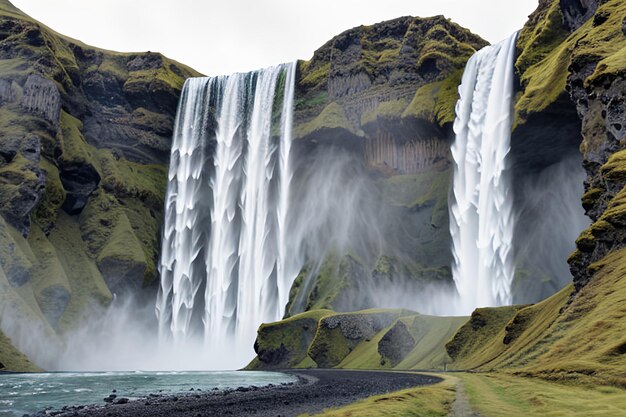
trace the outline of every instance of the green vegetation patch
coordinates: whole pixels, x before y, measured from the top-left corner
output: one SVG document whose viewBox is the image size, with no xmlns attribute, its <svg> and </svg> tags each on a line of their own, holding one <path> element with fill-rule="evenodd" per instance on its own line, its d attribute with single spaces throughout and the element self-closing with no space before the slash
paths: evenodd
<svg viewBox="0 0 626 417">
<path fill-rule="evenodd" d="M 130 197 L 138 199 L 150 207 L 159 210 L 163 204 L 164 192 L 166 185 L 167 166 L 162 165 L 152 164 L 148 165 L 144 164 L 136 163 L 127 160 L 122 156 L 114 156 L 110 150 L 102 149 L 98 151 L 98 160 L 102 176 L 102 180 L 101 185 L 105 190 L 119 198 Z"/>
<path fill-rule="evenodd" d="M 94 261 L 88 253 L 87 245 L 83 239 L 78 225 L 72 217 L 61 211 L 58 216 L 56 226 L 52 231 L 48 238 L 57 251 L 57 255 L 70 284 L 72 294 L 68 306 L 60 320 L 59 327 L 62 331 L 71 329 L 81 320 L 91 303 L 102 306 L 107 305 L 112 299 L 112 295 Z"/>
<path fill-rule="evenodd" d="M 335 314 L 329 310 L 312 310 L 275 323 L 263 324 L 259 328 L 255 345 L 258 361 L 248 367 L 252 369 L 287 368 L 312 367 L 317 365 L 308 357 L 308 349 L 316 333 L 319 321 L 323 318 Z"/>
<path fill-rule="evenodd" d="M 416 343 L 414 348 L 395 367 L 395 369 L 417 369 L 446 370 L 449 364 L 452 362 L 446 351 L 445 347 L 446 343 L 450 341 L 462 325 L 467 322 L 467 317 L 442 317 L 423 315 L 418 315 L 401 319 L 405 324 Z"/>
<path fill-rule="evenodd" d="M 621 0 L 610 0 L 599 6 L 596 16 L 601 15 L 608 18 L 600 24 L 593 18 L 589 20 L 580 28 L 570 36 L 563 26 L 563 19 L 559 2 L 555 0 L 540 8 L 521 32 L 518 41 L 518 48 L 522 51 L 516 63 L 516 67 L 521 74 L 523 92 L 516 105 L 516 126 L 525 122 L 530 114 L 543 111 L 562 96 L 567 94 L 565 89 L 571 63 L 581 67 L 588 63 L 598 62 L 595 72 L 586 80 L 587 84 L 597 82 L 607 75 L 613 75 L 626 70 L 626 40 L 622 31 L 622 23 L 626 17 L 626 11 Z"/>
<path fill-rule="evenodd" d="M 86 141 L 82 133 L 83 126 L 80 120 L 63 111 L 61 111 L 60 126 L 58 138 L 60 144 L 61 152 L 60 161 L 69 164 L 80 164 L 82 165 L 89 164 L 95 167 L 97 165 L 93 163 L 93 149 Z"/>
<path fill-rule="evenodd" d="M 325 107 L 319 115 L 309 122 L 299 126 L 296 129 L 294 137 L 297 138 L 303 138 L 323 130 L 327 129 L 331 130 L 336 129 L 340 129 L 345 130 L 354 135 L 361 136 L 348 120 L 342 107 L 337 102 L 332 102 Z"/>
<path fill-rule="evenodd" d="M 529 416 L 582 417 L 590 416 L 607 417 L 626 416 L 626 395 L 623 390 L 616 388 L 547 382 L 533 378 L 523 378 L 500 374 L 459 374 L 458 376 L 463 382 L 471 405 L 481 416 L 488 417 L 510 416 L 515 417 Z"/>
<path fill-rule="evenodd" d="M 396 100 L 392 101 L 381 102 L 375 109 L 365 112 L 361 118 L 361 125 L 364 126 L 370 123 L 376 122 L 380 119 L 384 119 L 388 121 L 394 121 L 399 122 L 408 104 L 405 100 Z"/>
<path fill-rule="evenodd" d="M 58 168 L 52 163 L 45 158 L 40 159 L 40 166 L 46 178 L 45 186 L 43 195 L 34 212 L 34 223 L 38 225 L 44 230 L 48 230 L 55 224 L 58 210 L 60 209 L 66 198 L 66 192 L 61 182 Z"/>
</svg>

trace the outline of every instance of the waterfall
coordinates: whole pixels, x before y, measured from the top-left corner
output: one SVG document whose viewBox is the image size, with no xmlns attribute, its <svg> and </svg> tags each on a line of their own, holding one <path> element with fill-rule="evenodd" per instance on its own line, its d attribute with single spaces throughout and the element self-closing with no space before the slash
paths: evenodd
<svg viewBox="0 0 626 417">
<path fill-rule="evenodd" d="M 453 188 L 450 204 L 450 229 L 452 238 L 453 262 L 452 269 L 455 282 L 460 298 L 460 312 L 466 314 L 479 307 L 510 305 L 512 301 L 511 286 L 515 270 L 513 244 L 514 221 L 512 187 L 507 157 L 510 147 L 513 111 L 514 81 L 514 58 L 517 33 L 498 44 L 487 47 L 477 52 L 468 62 L 459 88 L 460 98 L 457 104 L 454 128 L 456 138 L 451 150 L 455 165 Z"/>
<path fill-rule="evenodd" d="M 175 123 L 165 208 L 165 216 L 160 267 L 161 281 L 156 307 L 161 338 L 173 340 L 175 344 L 184 344 L 191 340 L 202 340 L 208 355 L 220 349 L 240 361 L 234 366 L 240 366 L 253 357 L 252 346 L 260 323 L 276 321 L 282 317 L 291 284 L 296 274 L 288 266 L 289 248 L 285 239 L 291 176 L 289 158 L 291 144 L 296 63 L 292 63 L 245 74 L 188 80 L 184 86 Z"/>
</svg>

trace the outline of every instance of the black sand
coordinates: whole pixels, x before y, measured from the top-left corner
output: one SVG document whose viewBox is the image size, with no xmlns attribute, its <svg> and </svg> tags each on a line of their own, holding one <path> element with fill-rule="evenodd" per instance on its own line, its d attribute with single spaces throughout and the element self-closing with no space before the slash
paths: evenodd
<svg viewBox="0 0 626 417">
<path fill-rule="evenodd" d="M 396 391 L 422 385 L 427 385 L 439 382 L 439 378 L 419 374 L 381 371 L 311 370 L 287 371 L 297 375 L 300 381 L 294 384 L 259 388 L 241 388 L 234 390 L 203 392 L 193 391 L 183 395 L 156 395 L 122 404 L 110 404 L 99 406 L 71 407 L 58 411 L 36 414 L 39 415 L 113 417 L 113 416 L 152 417 L 165 416 L 169 417 L 184 416 L 196 417 L 213 416 L 239 416 L 280 417 L 297 416 L 303 413 L 318 413 L 327 408 L 346 405 L 367 397 Z M 116 397 L 115 402 L 121 400 Z"/>
</svg>

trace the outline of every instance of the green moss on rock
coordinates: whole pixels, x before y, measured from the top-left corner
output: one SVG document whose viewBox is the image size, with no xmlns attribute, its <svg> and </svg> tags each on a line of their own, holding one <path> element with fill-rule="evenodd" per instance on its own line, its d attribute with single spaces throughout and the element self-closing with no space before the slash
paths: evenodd
<svg viewBox="0 0 626 417">
<path fill-rule="evenodd" d="M 34 213 L 34 222 L 44 230 L 50 230 L 54 225 L 56 221 L 57 213 L 63 204 L 66 198 L 66 192 L 61 182 L 58 168 L 53 164 L 44 158 L 39 162 L 46 179 L 45 183 L 43 196 Z"/>
<path fill-rule="evenodd" d="M 72 295 L 65 311 L 59 322 L 59 327 L 62 331 L 69 330 L 79 322 L 92 302 L 98 305 L 108 305 L 112 299 L 112 295 L 93 259 L 89 254 L 86 242 L 82 238 L 80 228 L 73 218 L 61 211 L 57 219 L 57 225 L 51 232 L 48 238 L 50 242 L 55 248 L 60 262 L 67 276 L 70 286 Z"/>
<path fill-rule="evenodd" d="M 593 18 L 589 20 L 571 35 L 564 26 L 559 0 L 546 0 L 541 3 L 539 8 L 533 15 L 519 35 L 518 46 L 520 53 L 516 66 L 520 73 L 523 92 L 516 104 L 516 126 L 525 123 L 531 114 L 541 112 L 557 101 L 563 96 L 567 96 L 566 87 L 571 66 L 581 68 L 586 64 L 598 62 L 594 72 L 585 82 L 592 83 L 607 75 L 615 74 L 626 69 L 626 61 L 624 57 L 626 42 L 622 30 L 622 23 L 626 13 L 620 0 L 609 0 L 599 6 L 597 13 L 609 17 L 603 24 L 596 24 Z"/>
<path fill-rule="evenodd" d="M 32 282 L 36 300 L 43 314 L 52 326 L 56 326 L 60 318 L 66 310 L 71 294 L 71 287 L 67 276 L 54 247 L 39 227 L 34 225 L 28 238 L 28 242 L 34 257 L 32 260 L 34 266 L 32 276 Z"/>
<path fill-rule="evenodd" d="M 477 309 L 473 312 L 469 321 L 459 329 L 450 342 L 446 344 L 446 350 L 449 355 L 454 361 L 456 367 L 466 368 L 469 364 L 478 365 L 482 365 L 477 357 L 481 357 L 484 353 L 484 346 L 488 345 L 493 342 L 519 310 L 520 306 L 507 306 L 509 307 L 491 308 L 481 308 Z"/>
<path fill-rule="evenodd" d="M 258 361 L 249 365 L 249 369 L 272 369 L 310 367 L 315 364 L 308 355 L 308 348 L 316 334 L 319 320 L 335 313 L 329 310 L 312 310 L 275 323 L 264 324 L 260 326 L 255 344 L 255 349 Z"/>
<path fill-rule="evenodd" d="M 303 125 L 297 127 L 295 131 L 295 138 L 302 138 L 321 132 L 332 130 L 343 130 L 349 133 L 357 136 L 361 135 L 348 120 L 343 108 L 338 104 L 334 102 L 327 105 L 315 119 Z"/>
<path fill-rule="evenodd" d="M 320 368 L 330 368 L 338 365 L 357 347 L 360 342 L 371 340 L 376 334 L 393 323 L 398 317 L 412 313 L 405 310 L 365 310 L 356 313 L 338 314 L 321 319 L 314 339 L 310 346 L 308 353 Z"/>
<path fill-rule="evenodd" d="M 83 125 L 80 120 L 62 110 L 61 115 L 59 134 L 58 137 L 61 153 L 59 160 L 61 163 L 70 164 L 89 165 L 96 166 L 93 162 L 94 157 L 92 147 L 88 145 L 82 133 Z"/>
</svg>

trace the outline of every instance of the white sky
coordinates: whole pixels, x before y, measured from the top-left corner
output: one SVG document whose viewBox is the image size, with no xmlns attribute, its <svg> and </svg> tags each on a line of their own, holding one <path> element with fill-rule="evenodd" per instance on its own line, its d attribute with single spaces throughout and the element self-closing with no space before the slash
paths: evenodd
<svg viewBox="0 0 626 417">
<path fill-rule="evenodd" d="M 442 14 L 493 43 L 503 39 L 523 26 L 529 15 L 536 7 L 539 0 L 257 0 L 11 0 L 13 4 L 31 16 L 59 32 L 94 46 L 124 52 L 155 51 L 188 65 L 207 75 L 229 74 L 235 72 L 252 70 L 298 59 L 309 59 L 315 50 L 334 36 L 347 29 L 407 15 L 423 17 Z"/>
</svg>

